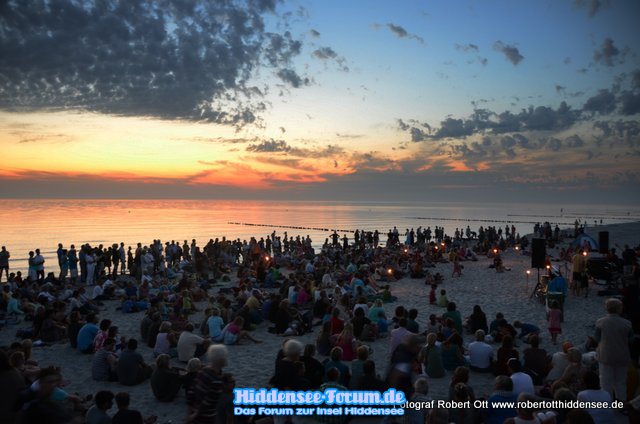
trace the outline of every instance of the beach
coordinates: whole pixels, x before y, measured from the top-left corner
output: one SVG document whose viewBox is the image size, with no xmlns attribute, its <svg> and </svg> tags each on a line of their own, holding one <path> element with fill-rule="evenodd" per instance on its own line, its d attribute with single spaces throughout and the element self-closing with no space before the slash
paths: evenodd
<svg viewBox="0 0 640 424">
<path fill-rule="evenodd" d="M 531 268 L 531 257 L 510 247 L 501 254 L 507 271 L 499 273 L 489 266 L 494 262 L 489 258 L 478 255 L 478 261 L 465 261 L 461 277 L 451 277 L 452 263 L 438 263 L 432 272 L 440 272 L 445 276 L 444 283 L 437 289 L 446 289 L 448 300 L 455 302 L 464 319 L 470 315 L 474 305 L 480 305 L 490 322 L 497 312 L 502 312 L 508 321 L 518 320 L 538 326 L 541 330 L 541 345 L 549 354 L 559 351 L 564 341 L 570 341 L 575 345 L 581 344 L 593 333 L 595 320 L 605 315 L 604 297 L 596 296 L 597 287 L 591 286 L 588 298 L 568 294 L 564 306 L 564 321 L 557 345 L 552 344 L 547 331 L 547 322 L 545 305 L 532 298 L 538 271 Z M 41 366 L 58 365 L 66 382 L 64 390 L 84 396 L 105 389 L 115 392 L 126 391 L 131 394 L 131 409 L 138 409 L 144 416 L 157 415 L 159 423 L 182 423 L 186 414 L 185 396 L 182 391 L 172 403 L 160 403 L 154 397 L 148 382 L 132 387 L 125 387 L 118 384 L 92 381 L 91 372 L 92 355 L 83 355 L 71 348 L 67 342 L 33 348 L 33 357 Z M 248 342 L 235 346 L 228 346 L 230 359 L 225 371 L 234 374 L 237 388 L 264 388 L 274 373 L 276 356 L 284 338 L 267 331 L 271 323 L 263 322 L 251 334 L 263 342 L 259 344 Z M 391 292 L 398 300 L 384 305 L 387 317 L 392 317 L 397 306 L 402 304 L 406 309 L 416 308 L 419 313 L 417 319 L 422 332 L 430 314 L 442 315 L 446 309 L 429 304 L 429 288 L 422 279 L 404 278 L 390 283 Z M 597 240 L 599 231 L 608 231 L 610 247 L 614 247 L 620 252 L 625 244 L 636 247 L 640 242 L 640 222 L 633 222 L 593 227 L 588 227 L 586 232 Z M 120 301 L 105 301 L 98 318 L 109 318 L 119 329 L 119 335 L 140 339 L 140 323 L 144 312 L 126 314 L 119 310 Z M 369 343 L 378 372 L 384 374 L 390 356 L 389 338 L 381 338 Z M 476 398 L 487 397 L 492 393 L 495 376 L 471 372 L 469 384 L 474 389 Z M 435 379 L 429 378 L 429 395 L 435 399 L 447 399 L 451 372 L 443 378 Z M 28 326 L 28 321 L 5 327 L 0 332 L 0 345 L 8 345 L 15 340 L 16 330 Z M 557 262 L 560 248 L 567 246 L 566 242 L 546 251 L 554 265 L 558 265 L 565 276 L 570 275 L 570 264 Z M 200 311 L 190 316 L 190 321 L 198 324 L 205 319 L 203 311 L 207 303 L 203 301 L 195 304 Z M 210 297 L 220 289 L 234 286 L 238 280 L 232 272 L 230 281 L 216 284 L 209 292 Z M 297 338 L 303 343 L 314 343 L 320 328 L 315 326 L 313 331 Z M 154 361 L 152 350 L 141 342 L 138 350 L 149 363 Z M 464 334 L 465 345 L 473 340 L 473 335 Z M 522 352 L 526 345 L 519 343 L 518 351 Z M 172 365 L 185 367 L 174 359 Z M 596 251 L 589 255 L 600 256 Z M 115 413 L 115 406 L 109 413 Z"/>
</svg>

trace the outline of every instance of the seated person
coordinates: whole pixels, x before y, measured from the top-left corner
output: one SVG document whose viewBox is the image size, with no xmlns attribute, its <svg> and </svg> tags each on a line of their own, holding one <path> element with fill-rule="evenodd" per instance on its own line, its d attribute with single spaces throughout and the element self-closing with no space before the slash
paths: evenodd
<svg viewBox="0 0 640 424">
<path fill-rule="evenodd" d="M 539 327 L 532 324 L 523 323 L 517 320 L 513 324 L 513 328 L 520 329 L 520 333 L 518 336 L 519 339 L 526 343 L 530 343 L 529 338 L 535 335 L 539 335 L 540 331 Z"/>
<path fill-rule="evenodd" d="M 182 386 L 183 379 L 176 369 L 170 369 L 170 356 L 166 354 L 160 354 L 156 359 L 156 369 L 152 374 L 150 382 L 153 393 L 156 399 L 162 402 L 171 402 L 180 390 Z"/>
<path fill-rule="evenodd" d="M 469 365 L 471 370 L 479 372 L 490 372 L 492 369 L 494 358 L 493 348 L 485 342 L 485 332 L 480 329 L 475 332 L 476 341 L 470 343 L 468 348 L 469 356 Z"/>
<path fill-rule="evenodd" d="M 488 400 L 488 408 L 486 412 L 486 418 L 484 422 L 488 424 L 503 424 L 508 419 L 517 415 L 516 409 L 503 406 L 505 402 L 510 402 L 515 405 L 518 396 L 513 393 L 513 383 L 511 379 L 505 375 L 501 375 L 496 377 L 494 391 Z"/>
<path fill-rule="evenodd" d="M 130 398 L 129 392 L 120 392 L 115 395 L 115 400 L 117 405 L 118 411 L 113 417 L 110 424 L 124 424 L 137 423 L 152 424 L 157 421 L 157 416 L 153 415 L 144 420 L 139 410 L 129 410 Z"/>
<path fill-rule="evenodd" d="M 256 343 L 261 343 L 261 341 L 254 338 L 251 335 L 248 331 L 242 329 L 244 325 L 244 317 L 238 316 L 230 323 L 226 325 L 222 332 L 222 342 L 226 345 L 232 345 L 237 343 L 244 339 L 248 339 Z"/>
<path fill-rule="evenodd" d="M 444 369 L 452 371 L 461 366 L 466 366 L 467 364 L 463 354 L 462 346 L 463 342 L 462 338 L 459 334 L 455 333 L 447 339 L 442 345 L 442 361 Z"/>
<path fill-rule="evenodd" d="M 126 349 L 121 353 L 117 364 L 116 371 L 119 383 L 128 386 L 136 385 L 151 377 L 152 368 L 146 364 L 141 354 L 136 351 L 138 346 L 137 340 L 132 338 L 128 340 Z"/>
<path fill-rule="evenodd" d="M 187 362 L 192 358 L 198 358 L 205 353 L 209 345 L 210 341 L 199 336 L 193 333 L 194 327 L 192 323 L 187 323 L 184 331 L 180 335 L 178 339 L 177 345 L 178 359 L 182 362 Z"/>
<path fill-rule="evenodd" d="M 524 364 L 523 365 L 524 372 L 528 373 L 532 377 L 534 384 L 541 385 L 545 378 L 549 369 L 549 361 L 547 353 L 544 349 L 539 348 L 539 339 L 538 335 L 531 335 L 529 339 L 531 347 L 524 350 L 523 355 Z"/>
<path fill-rule="evenodd" d="M 114 352 L 116 343 L 113 338 L 109 338 L 104 341 L 102 348 L 97 352 L 94 355 L 92 363 L 92 378 L 97 381 L 117 381 L 118 377 L 117 376 L 116 370 L 118 359 Z"/>
</svg>

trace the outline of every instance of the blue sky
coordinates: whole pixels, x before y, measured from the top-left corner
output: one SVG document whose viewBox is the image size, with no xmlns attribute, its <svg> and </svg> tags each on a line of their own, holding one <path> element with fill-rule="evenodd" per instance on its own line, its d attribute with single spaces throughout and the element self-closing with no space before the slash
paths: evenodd
<svg viewBox="0 0 640 424">
<path fill-rule="evenodd" d="M 62 1 L 38 3 L 9 1 L 0 15 L 0 30 L 5 36 L 0 44 L 0 143 L 9 158 L 0 168 L 1 196 L 179 197 L 308 198 L 380 200 L 411 200 L 417 196 L 443 199 L 520 200 L 551 192 L 562 199 L 577 200 L 596 193 L 601 201 L 637 203 L 640 172 L 640 59 L 638 55 L 640 4 L 636 1 L 577 0 L 553 1 L 318 1 L 156 2 L 144 5 L 114 0 L 103 2 Z M 47 162 L 32 156 L 35 146 L 47 153 Z"/>
</svg>

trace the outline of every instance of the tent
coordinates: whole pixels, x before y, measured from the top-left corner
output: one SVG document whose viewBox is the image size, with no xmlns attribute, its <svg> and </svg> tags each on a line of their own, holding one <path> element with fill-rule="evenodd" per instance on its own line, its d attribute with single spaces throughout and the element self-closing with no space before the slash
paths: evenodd
<svg viewBox="0 0 640 424">
<path fill-rule="evenodd" d="M 598 250 L 598 244 L 596 240 L 592 237 L 588 235 L 583 233 L 578 235 L 570 245 L 575 249 L 582 249 L 586 246 L 588 246 L 589 250 L 593 251 L 594 250 Z"/>
</svg>

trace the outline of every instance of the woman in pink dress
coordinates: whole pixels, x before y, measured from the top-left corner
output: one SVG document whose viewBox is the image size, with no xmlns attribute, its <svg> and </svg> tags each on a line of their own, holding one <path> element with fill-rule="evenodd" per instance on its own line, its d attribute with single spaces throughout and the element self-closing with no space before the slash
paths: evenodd
<svg viewBox="0 0 640 424">
<path fill-rule="evenodd" d="M 550 306 L 548 314 L 549 331 L 552 339 L 552 343 L 555 345 L 558 334 L 562 333 L 561 326 L 561 312 L 558 301 L 553 301 Z"/>
</svg>

